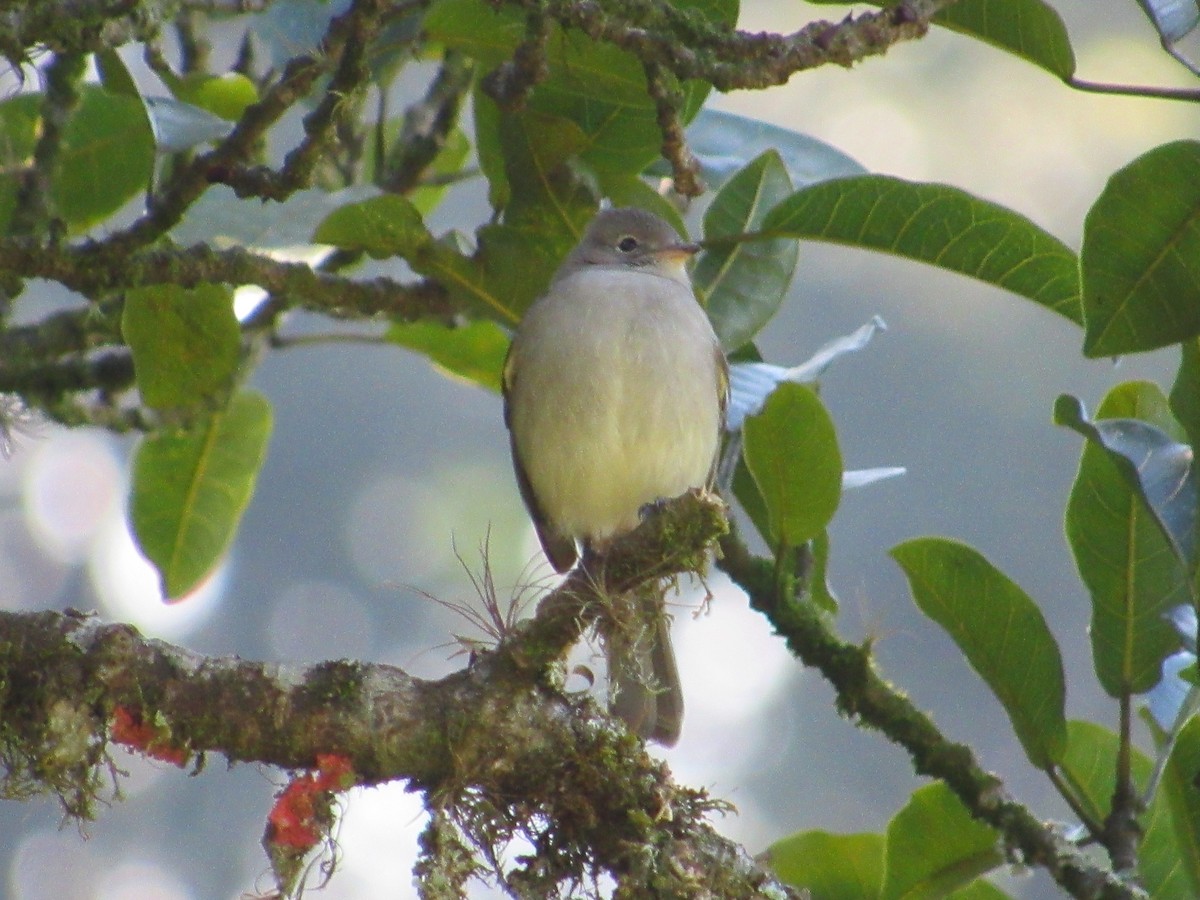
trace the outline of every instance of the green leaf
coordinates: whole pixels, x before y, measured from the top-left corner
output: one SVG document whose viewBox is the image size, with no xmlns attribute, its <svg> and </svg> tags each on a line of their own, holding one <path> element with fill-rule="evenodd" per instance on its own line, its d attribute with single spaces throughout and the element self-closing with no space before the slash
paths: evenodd
<svg viewBox="0 0 1200 900">
<path fill-rule="evenodd" d="M 1075 72 L 1075 59 L 1065 26 L 1056 11 L 1041 0 L 961 0 L 935 16 L 937 24 L 978 39 L 1033 63 L 1064 79 L 1069 78 Z M 845 4 L 848 0 L 811 0 L 818 4 Z M 894 6 L 894 0 L 886 3 L 875 2 L 871 5 Z"/>
<path fill-rule="evenodd" d="M 839 606 L 837 598 L 829 584 L 828 569 L 830 546 L 828 530 L 812 539 L 812 565 L 808 587 L 808 595 L 812 602 L 825 611 L 834 615 L 838 612 Z"/>
<path fill-rule="evenodd" d="M 227 121 L 238 121 L 248 106 L 258 101 L 257 88 L 252 80 L 239 72 L 229 72 L 219 75 L 196 72 L 188 74 L 170 89 L 177 99 L 199 107 Z"/>
<path fill-rule="evenodd" d="M 94 60 L 101 83 L 109 92 L 134 98 L 140 98 L 140 94 L 135 81 L 117 50 L 111 48 L 95 53 Z"/>
<path fill-rule="evenodd" d="M 1184 430 L 1187 436 L 1187 443 L 1194 449 L 1200 446 L 1200 337 L 1182 342 L 1180 364 L 1169 397 L 1171 411 Z"/>
<path fill-rule="evenodd" d="M 328 244 L 347 250 L 363 251 L 377 259 L 395 256 L 412 259 L 434 240 L 424 225 L 421 215 L 410 200 L 394 194 L 385 194 L 366 200 L 347 204 L 333 211 L 320 223 L 312 237 L 313 242 Z"/>
<path fill-rule="evenodd" d="M 1153 349 L 1200 335 L 1200 141 L 1180 141 L 1155 148 L 1113 174 L 1085 219 L 1081 267 L 1085 331 L 1084 354 L 1092 358 Z"/>
<path fill-rule="evenodd" d="M 780 880 L 798 889 L 807 889 L 812 897 L 824 900 L 878 900 L 883 874 L 884 839 L 880 834 L 833 834 L 822 831 L 807 831 L 793 834 L 774 843 L 766 852 L 767 864 Z"/>
<path fill-rule="evenodd" d="M 525 306 L 519 309 L 514 306 L 514 299 L 529 303 L 545 285 L 548 274 L 530 269 L 515 296 L 505 291 L 513 285 L 506 285 L 485 267 L 484 258 L 496 259 L 501 253 L 495 249 L 507 238 L 509 251 L 534 253 L 538 248 L 519 244 L 520 234 L 510 229 L 497 233 L 495 241 L 489 241 L 489 235 L 485 230 L 480 234 L 481 250 L 473 256 L 465 253 L 456 234 L 447 234 L 430 245 L 417 260 L 409 261 L 419 273 L 438 280 L 468 312 L 486 316 L 507 325 L 516 325 Z"/>
<path fill-rule="evenodd" d="M 917 606 L 951 635 L 970 663 L 1001 701 L 1032 765 L 1045 770 L 1059 760 L 1067 745 L 1064 713 L 1065 691 L 1062 658 L 1040 610 L 1024 591 L 975 550 L 963 544 L 940 538 L 917 538 L 894 547 L 890 553 L 906 573 Z"/>
<path fill-rule="evenodd" d="M 1019 214 L 946 185 L 913 183 L 885 176 L 864 176 L 827 181 L 798 191 L 770 212 L 762 227 L 769 237 L 788 236 L 833 242 L 885 252 L 934 265 L 998 286 L 1037 302 L 1077 323 L 1081 321 L 1078 292 L 1078 263 L 1075 255 L 1065 244 Z"/>
<path fill-rule="evenodd" d="M 511 196 L 511 188 L 508 183 L 504 157 L 500 139 L 500 129 L 503 116 L 495 101 L 480 89 L 473 91 L 472 112 L 477 156 L 480 168 L 488 182 L 488 200 L 493 209 L 500 210 L 506 206 Z"/>
<path fill-rule="evenodd" d="M 1179 646 L 1179 635 L 1163 615 L 1174 606 L 1189 602 L 1188 576 L 1151 512 L 1106 450 L 1096 443 L 1086 442 L 1066 512 L 1066 532 L 1078 570 L 1092 597 L 1091 639 L 1096 670 L 1101 685 L 1113 698 L 1148 691 L 1161 680 L 1163 660 Z M 1113 388 L 1099 407 L 1097 419 L 1141 419 L 1171 433 L 1180 430 L 1168 411 L 1167 400 L 1154 383 L 1130 382 Z"/>
<path fill-rule="evenodd" d="M 66 222 L 73 233 L 83 231 L 108 217 L 149 184 L 154 160 L 154 143 L 145 109 L 139 99 L 115 93 L 96 85 L 86 85 L 81 89 L 80 104 L 65 127 L 57 166 L 51 176 L 50 196 L 54 214 Z M 21 172 L 33 151 L 36 133 L 40 128 L 41 94 L 22 94 L 0 103 L 0 184 L 0 233 L 8 229 L 21 179 Z"/>
<path fill-rule="evenodd" d="M 1003 856 L 999 848 L 999 834 L 989 826 L 973 819 L 961 802 L 943 782 L 934 782 L 915 791 L 908 804 L 893 817 L 887 828 L 882 900 L 912 900 L 943 897 L 1003 863 Z"/>
<path fill-rule="evenodd" d="M 633 206 L 653 212 L 671 224 L 679 234 L 684 235 L 688 233 L 687 227 L 678 209 L 668 198 L 659 193 L 640 176 L 623 173 L 600 172 L 595 174 L 602 195 L 610 199 L 614 206 Z"/>
<path fill-rule="evenodd" d="M 841 494 L 842 462 L 833 421 L 813 390 L 798 384 L 786 383 L 780 385 L 768 398 L 761 412 L 746 419 L 743 428 L 743 456 L 769 511 L 774 545 L 797 547 L 821 534 L 836 511 Z"/>
<path fill-rule="evenodd" d="M 755 480 L 745 462 L 744 454 L 740 453 L 734 472 L 732 483 L 734 495 L 760 536 L 769 546 L 772 542 L 772 535 L 770 513 Z M 739 435 L 728 439 L 741 441 Z"/>
<path fill-rule="evenodd" d="M 1066 27 L 1056 10 L 1040 0 L 963 0 L 940 13 L 935 19 L 938 24 L 983 41 L 1035 64 L 1064 80 L 1070 78 L 1075 72 L 1076 62 Z"/>
<path fill-rule="evenodd" d="M 735 350 L 752 339 L 778 310 L 792 278 L 798 255 L 798 243 L 790 239 L 741 242 L 734 240 L 741 234 L 759 229 L 768 211 L 791 192 L 792 184 L 782 161 L 776 151 L 767 151 L 730 178 L 715 196 L 704 215 L 705 248 L 696 265 L 692 279 L 725 350 Z"/>
<path fill-rule="evenodd" d="M 1054 408 L 1055 423 L 1072 429 L 1104 449 L 1130 485 L 1137 491 L 1168 540 L 1174 553 L 1187 570 L 1191 573 L 1194 559 L 1197 492 L 1192 450 L 1158 427 L 1136 419 L 1127 418 L 1089 421 L 1082 404 L 1077 398 L 1064 394 L 1057 398 Z"/>
<path fill-rule="evenodd" d="M 1196 778 L 1200 770 L 1200 718 L 1193 717 L 1179 734 L 1171 754 L 1160 790 L 1164 804 L 1169 810 L 1174 853 L 1170 853 L 1172 844 L 1164 841 L 1164 848 L 1153 842 L 1153 823 L 1148 831 L 1146 844 L 1139 859 L 1143 869 L 1157 863 L 1158 867 L 1152 869 L 1160 880 L 1179 884 L 1174 894 L 1152 890 L 1152 897 L 1200 897 L 1200 793 L 1197 789 Z M 1153 887 L 1147 876 L 1147 888 Z"/>
<path fill-rule="evenodd" d="M 454 129 L 447 137 L 443 146 L 429 166 L 428 173 L 433 176 L 449 177 L 459 174 L 465 165 L 471 150 L 470 141 L 460 129 Z M 408 197 L 416 209 L 424 215 L 428 215 L 439 205 L 447 190 L 447 184 L 427 184 L 414 189 Z"/>
<path fill-rule="evenodd" d="M 1116 783 L 1115 766 L 1119 751 L 1119 738 L 1114 732 L 1090 722 L 1072 721 L 1068 723 L 1068 749 L 1060 764 L 1062 777 L 1072 789 L 1087 815 L 1094 822 L 1103 822 L 1109 814 Z M 1160 791 L 1140 818 L 1144 839 L 1138 855 L 1138 873 L 1149 895 L 1157 900 L 1190 900 L 1198 894 L 1187 880 L 1184 869 L 1197 863 L 1194 847 L 1188 860 L 1184 842 L 1177 840 L 1169 807 Z M 1135 747 L 1131 749 L 1131 775 L 1139 790 L 1147 783 L 1152 767 L 1151 761 Z M 1165 781 L 1162 789 L 1169 790 Z"/>
<path fill-rule="evenodd" d="M 510 341 L 508 334 L 493 321 L 475 320 L 451 329 L 437 322 L 423 321 L 391 324 L 387 333 L 388 340 L 399 345 L 424 354 L 440 369 L 447 373 L 477 384 L 498 393 L 500 389 L 501 372 Z"/>
<path fill-rule="evenodd" d="M 1108 816 L 1116 784 L 1115 765 L 1118 749 L 1118 737 L 1114 732 L 1092 722 L 1071 720 L 1067 726 L 1067 748 L 1059 763 L 1059 769 L 1065 781 L 1072 787 L 1084 810 L 1092 821 L 1101 822 Z M 1134 747 L 1131 759 L 1131 770 L 1135 780 L 1143 782 L 1150 772 L 1149 761 Z"/>
<path fill-rule="evenodd" d="M 164 284 L 127 290 L 122 317 L 122 333 L 131 350 L 138 386 L 143 402 L 158 409 L 183 409 L 223 403 L 233 386 L 240 358 L 240 329 L 234 313 L 232 290 L 225 285 L 203 284 L 191 289 Z"/>
<path fill-rule="evenodd" d="M 271 413 L 268 401 L 256 392 L 244 392 L 234 397 L 226 410 L 213 414 L 193 429 L 156 433 L 145 438 L 136 450 L 133 462 L 130 516 L 135 537 L 143 553 L 159 570 L 164 597 L 176 601 L 194 589 L 214 568 L 231 543 L 242 514 L 252 495 L 255 481 L 264 458 L 271 427 Z"/>
<path fill-rule="evenodd" d="M 595 43 L 578 29 L 562 30 L 555 26 L 545 46 L 548 75 L 530 94 L 526 109 L 575 122 L 587 137 L 579 157 L 594 169 L 638 173 L 659 155 L 662 140 L 655 104 L 648 94 L 644 69 L 638 58 L 608 43 Z M 525 37 L 525 16 L 521 11 L 509 8 L 498 9 L 482 0 L 438 0 L 424 17 L 424 31 L 431 39 L 447 47 L 458 48 L 490 69 L 509 59 Z M 738 8 L 736 0 L 688 0 L 671 4 L 680 11 L 692 10 L 709 23 L 735 24 Z M 695 81 L 684 84 L 684 120 L 689 120 L 698 111 L 710 88 L 706 83 Z"/>
<path fill-rule="evenodd" d="M 577 242 L 597 208 L 597 197 L 571 161 L 585 140 L 581 130 L 570 120 L 529 111 L 503 117 L 498 123 L 497 147 L 502 156 L 503 178 L 492 185 L 507 198 L 502 223 L 485 225 L 477 231 L 478 249 L 471 261 L 456 259 L 448 244 L 440 243 L 429 258 L 413 266 L 430 277 L 447 276 L 446 287 L 469 307 L 509 325 L 519 320 L 525 309 L 545 290 L 557 266 Z"/>
</svg>

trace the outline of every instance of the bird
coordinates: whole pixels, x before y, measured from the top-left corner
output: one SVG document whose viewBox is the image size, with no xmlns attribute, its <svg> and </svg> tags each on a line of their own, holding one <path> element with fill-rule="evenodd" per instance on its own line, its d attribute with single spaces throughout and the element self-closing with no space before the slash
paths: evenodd
<svg viewBox="0 0 1200 900">
<path fill-rule="evenodd" d="M 728 396 L 728 363 L 711 324 L 692 287 L 686 264 L 700 248 L 686 241 L 660 216 L 638 208 L 624 207 L 599 211 L 556 271 L 547 290 L 529 306 L 515 331 L 502 373 L 504 411 L 517 484 L 547 558 L 558 573 L 569 571 L 578 561 L 599 560 L 613 540 L 637 527 L 647 506 L 713 484 Z M 608 659 L 610 711 L 640 736 L 671 747 L 679 739 L 683 714 L 683 696 L 660 592 L 656 592 L 642 628 L 600 623 Z"/>
</svg>

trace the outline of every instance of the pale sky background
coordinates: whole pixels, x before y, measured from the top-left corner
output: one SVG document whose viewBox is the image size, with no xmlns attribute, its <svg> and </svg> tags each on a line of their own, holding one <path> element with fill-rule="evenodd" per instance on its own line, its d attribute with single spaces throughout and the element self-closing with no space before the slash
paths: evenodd
<svg viewBox="0 0 1200 900">
<path fill-rule="evenodd" d="M 478 571 L 478 547 L 490 531 L 490 558 L 503 588 L 526 579 L 537 547 L 512 480 L 498 397 L 440 376 L 422 359 L 390 347 L 334 344 L 276 351 L 252 380 L 275 404 L 276 424 L 266 467 L 228 564 L 199 597 L 165 608 L 124 527 L 127 439 L 46 427 L 0 467 L 0 597 L 7 609 L 86 607 L 202 652 L 295 661 L 348 657 L 394 663 L 419 676 L 438 677 L 462 664 L 447 643 L 467 626 L 421 595 L 468 602 L 473 594 L 452 547 Z M 906 465 L 908 475 L 846 497 L 831 532 L 834 586 L 843 602 L 838 626 L 848 638 L 875 638 L 881 668 L 953 737 L 970 743 L 1019 797 L 1045 818 L 1069 818 L 1043 777 L 1029 769 L 1000 707 L 940 630 L 920 615 L 886 550 L 901 540 L 931 533 L 974 544 L 1040 602 L 1067 660 L 1069 715 L 1113 725 L 1116 709 L 1093 682 L 1086 626 L 1090 611 L 1063 537 L 1062 516 L 1080 450 L 1079 437 L 1050 425 L 1051 403 L 1060 392 L 1077 393 L 1093 408 L 1112 384 L 1143 376 L 1169 386 L 1175 360 L 1169 351 L 1113 363 L 1082 360 L 1079 330 L 1028 301 L 928 267 L 838 247 L 804 244 L 791 297 L 758 342 L 768 360 L 789 365 L 879 314 L 890 327 L 866 352 L 840 362 L 822 383 L 848 467 Z M 769 92 L 714 96 L 712 105 L 826 139 L 877 173 L 947 182 L 1012 207 L 1078 249 L 1084 215 L 1112 171 L 1159 143 L 1196 135 L 1200 110 L 1180 102 L 1108 97 L 1072 91 L 1039 69 L 968 39 L 938 31 L 849 70 L 821 68 Z M 904 753 L 838 718 L 827 685 L 793 661 L 736 589 L 714 575 L 711 608 L 694 618 L 699 593 L 680 597 L 675 633 L 688 710 L 680 745 L 664 754 L 680 782 L 704 786 L 739 809 L 718 826 L 755 852 L 794 830 L 881 831 L 918 783 Z M 229 772 L 215 756 L 197 778 L 165 765 L 126 759 L 125 797 L 83 829 L 63 824 L 54 803 L 0 805 L 0 894 L 28 900 L 224 900 L 267 885 L 259 836 L 281 773 L 243 765 Z M 398 786 L 351 793 L 339 839 L 344 857 L 323 898 L 409 897 L 421 804 Z M 1060 0 L 1085 79 L 1196 87 L 1196 80 L 1166 55 L 1133 0 Z M 790 31 L 814 15 L 837 18 L 843 9 L 766 1 L 743 3 L 742 28 Z M 431 224 L 472 228 L 484 209 L 478 187 L 456 191 Z M 1058 896 L 1042 875 L 1003 882 L 1016 897 Z M 288 329 L 296 335 L 347 329 L 302 316 Z M 62 296 L 48 290 L 22 300 L 29 316 Z"/>
</svg>

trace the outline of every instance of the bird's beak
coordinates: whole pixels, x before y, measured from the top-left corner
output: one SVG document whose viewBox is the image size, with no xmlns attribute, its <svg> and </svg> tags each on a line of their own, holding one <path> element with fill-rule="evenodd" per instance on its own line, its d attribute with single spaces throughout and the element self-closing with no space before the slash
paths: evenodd
<svg viewBox="0 0 1200 900">
<path fill-rule="evenodd" d="M 697 253 L 701 248 L 699 244 L 682 242 L 666 246 L 657 251 L 657 255 L 661 258 L 668 261 L 683 260 L 689 259 Z"/>
<path fill-rule="evenodd" d="M 701 249 L 699 244 L 680 242 L 665 246 L 656 251 L 654 255 L 658 266 L 666 272 L 672 273 L 672 277 L 687 279 L 687 262 Z"/>
</svg>

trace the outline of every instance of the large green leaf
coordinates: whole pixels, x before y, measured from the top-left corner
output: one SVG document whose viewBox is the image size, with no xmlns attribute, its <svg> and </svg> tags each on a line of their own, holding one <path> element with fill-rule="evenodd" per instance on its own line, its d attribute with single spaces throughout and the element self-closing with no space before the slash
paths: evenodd
<svg viewBox="0 0 1200 900">
<path fill-rule="evenodd" d="M 470 141 L 461 129 L 456 128 L 450 132 L 441 148 L 427 170 L 430 183 L 425 183 L 413 190 L 408 197 L 422 215 L 427 215 L 438 207 L 454 178 L 462 175 L 471 150 Z M 440 177 L 448 180 L 444 183 L 437 183 L 436 178 Z"/>
<path fill-rule="evenodd" d="M 449 328 L 440 323 L 424 321 L 391 324 L 386 335 L 389 341 L 424 354 L 440 369 L 496 392 L 500 391 L 501 372 L 510 341 L 507 333 L 494 322 L 486 320 L 475 320 L 461 326 Z"/>
<path fill-rule="evenodd" d="M 205 110 L 227 121 L 235 122 L 239 120 L 247 108 L 259 99 L 256 85 L 250 78 L 240 72 L 228 72 L 218 75 L 196 72 L 175 80 L 169 87 L 176 98 Z"/>
<path fill-rule="evenodd" d="M 312 237 L 313 242 L 328 244 L 347 250 L 364 251 L 374 258 L 379 259 L 395 256 L 412 259 L 433 240 L 415 206 L 406 198 L 391 193 L 361 201 L 349 203 L 333 211 L 320 223 Z"/>
<path fill-rule="evenodd" d="M 1068 749 L 1060 763 L 1060 772 L 1092 822 L 1103 823 L 1109 814 L 1116 785 L 1115 768 L 1119 750 L 1119 739 L 1115 733 L 1094 723 L 1072 720 L 1068 725 Z M 1184 844 L 1177 840 L 1169 808 L 1160 795 L 1153 800 L 1149 808 L 1140 818 L 1145 837 L 1138 858 L 1138 872 L 1149 895 L 1157 900 L 1192 900 L 1197 895 L 1183 871 L 1188 864 L 1195 866 L 1197 857 L 1193 846 L 1190 860 L 1185 860 Z M 1131 751 L 1131 775 L 1139 791 L 1146 783 L 1152 768 L 1151 760 L 1134 747 Z"/>
<path fill-rule="evenodd" d="M 1081 402 L 1071 395 L 1059 395 L 1054 406 L 1054 423 L 1070 428 L 1105 450 L 1130 485 L 1137 491 L 1170 543 L 1171 549 L 1190 573 L 1194 564 L 1197 492 L 1192 450 L 1158 427 L 1136 419 L 1089 420 Z"/>
<path fill-rule="evenodd" d="M 688 231 L 686 224 L 678 209 L 669 198 L 659 193 L 643 176 L 620 173 L 599 172 L 594 174 L 602 195 L 610 200 L 613 206 L 633 206 L 653 212 L 671 224 L 679 234 L 686 235 Z"/>
<path fill-rule="evenodd" d="M 743 427 L 743 456 L 769 511 L 772 536 L 776 545 L 797 547 L 821 534 L 837 509 L 841 494 L 842 460 L 832 419 L 815 393 L 803 385 L 784 382 L 771 394 L 760 413 L 747 418 Z"/>
<path fill-rule="evenodd" d="M 1027 60 L 1066 80 L 1075 72 L 1075 58 L 1064 23 L 1056 11 L 1041 0 L 961 0 L 938 14 L 934 20 L 938 24 L 983 41 Z M 849 0 L 810 0 L 815 3 L 844 5 Z M 891 1 L 873 5 L 893 5 L 895 0 Z"/>
<path fill-rule="evenodd" d="M 662 138 L 654 102 L 648 95 L 644 67 L 636 57 L 608 43 L 594 42 L 579 30 L 562 30 L 555 26 L 545 46 L 548 75 L 532 92 L 526 103 L 530 110 L 575 121 L 588 138 L 579 156 L 595 169 L 638 173 L 660 153 Z M 481 0 L 438 0 L 425 16 L 424 30 L 434 41 L 463 51 L 490 69 L 509 59 L 525 36 L 525 15 L 515 8 L 498 8 Z M 680 11 L 693 11 L 711 22 L 735 23 L 739 6 L 735 0 L 686 0 L 671 4 Z M 710 87 L 699 81 L 685 84 L 684 119 L 690 119 L 699 109 Z"/>
<path fill-rule="evenodd" d="M 1200 334 L 1200 141 L 1177 141 L 1149 151 L 1113 175 L 1085 219 L 1081 264 L 1085 332 L 1084 353 L 1096 357 L 1148 350 L 1189 339 Z"/>
<path fill-rule="evenodd" d="M 1095 668 L 1101 684 L 1113 698 L 1148 691 L 1160 681 L 1163 660 L 1180 645 L 1177 631 L 1163 615 L 1172 607 L 1190 601 L 1188 575 L 1149 509 L 1105 449 L 1094 443 L 1086 442 L 1066 512 L 1066 533 L 1080 574 L 1092 597 L 1091 637 Z M 1131 382 L 1114 387 L 1096 413 L 1099 419 L 1138 419 L 1152 423 L 1168 433 L 1180 431 L 1159 388 L 1150 382 Z"/>
<path fill-rule="evenodd" d="M 1093 822 L 1103 822 L 1110 812 L 1112 799 L 1116 785 L 1115 764 L 1119 741 L 1115 733 L 1092 722 L 1071 720 L 1068 724 L 1068 741 L 1066 751 L 1059 762 L 1059 769 L 1065 781 L 1073 790 L 1076 798 L 1081 802 L 1083 810 Z M 1144 755 L 1134 749 L 1132 757 L 1132 770 L 1135 780 L 1141 781 L 1148 775 L 1149 765 Z"/>
<path fill-rule="evenodd" d="M 166 431 L 147 436 L 138 447 L 133 460 L 130 516 L 136 540 L 144 555 L 158 568 L 165 598 L 178 600 L 191 591 L 211 572 L 231 543 L 242 514 L 248 504 L 265 454 L 271 427 L 271 411 L 268 401 L 258 393 L 244 392 L 234 397 L 226 410 L 212 414 L 191 429 Z"/>
<path fill-rule="evenodd" d="M 1081 321 L 1078 291 L 1078 264 L 1075 254 L 1062 242 L 1017 213 L 947 185 L 914 183 L 886 176 L 862 176 L 823 182 L 798 191 L 770 212 L 761 229 L 770 237 L 788 236 L 833 242 L 885 252 L 927 263 L 1001 287 L 1043 305 L 1073 321 Z"/>
<path fill-rule="evenodd" d="M 761 538 L 769 545 L 772 541 L 772 531 L 769 511 L 756 482 L 745 462 L 744 454 L 740 451 L 732 479 L 732 486 L 734 495 Z M 741 441 L 740 434 L 729 439 Z"/>
<path fill-rule="evenodd" d="M 545 284 L 546 273 L 530 271 L 517 298 L 507 291 L 510 285 L 505 285 L 490 273 L 484 263 L 488 253 L 498 253 L 502 238 L 507 235 L 502 231 L 495 242 L 485 243 L 485 234 L 481 236 L 481 252 L 468 256 L 456 234 L 449 233 L 428 246 L 413 266 L 422 274 L 438 280 L 464 308 L 479 315 L 485 315 L 505 325 L 516 325 L 524 308 Z M 516 240 L 509 240 L 509 250 L 526 250 Z M 518 308 L 513 301 L 520 299 L 525 304 Z M 519 233 L 514 231 L 512 236 L 519 238 Z"/>
<path fill-rule="evenodd" d="M 476 155 L 480 168 L 488 183 L 488 199 L 493 209 L 500 210 L 506 206 L 511 196 L 511 189 L 508 183 L 504 154 L 501 144 L 500 132 L 503 115 L 496 103 L 478 87 L 474 92 L 472 100 L 472 109 Z"/>
<path fill-rule="evenodd" d="M 781 880 L 794 887 L 808 890 L 811 896 L 823 900 L 878 900 L 883 876 L 884 836 L 877 834 L 833 834 L 822 831 L 807 831 L 791 835 L 773 843 L 766 853 L 768 866 Z"/>
<path fill-rule="evenodd" d="M 1181 883 L 1173 897 L 1200 897 L 1200 794 L 1196 781 L 1200 768 L 1200 718 L 1193 717 L 1180 732 L 1170 756 L 1161 789 L 1165 803 L 1170 811 L 1173 842 L 1160 849 L 1151 844 L 1149 833 L 1142 857 L 1154 850 L 1148 862 L 1158 862 L 1162 869 L 1162 880 L 1170 878 Z M 1168 896 L 1155 891 L 1152 895 L 1156 898 Z M 1173 856 L 1169 851 L 1173 847 Z"/>
<path fill-rule="evenodd" d="M 893 547 L 891 554 L 905 572 L 917 605 L 948 632 L 1003 705 L 1031 763 L 1045 769 L 1059 760 L 1067 745 L 1064 713 L 1065 689 L 1061 654 L 1040 610 L 1024 591 L 975 550 L 963 544 L 941 538 L 918 538 Z"/>
<path fill-rule="evenodd" d="M 984 873 L 1002 864 L 1004 859 L 999 847 L 999 834 L 991 827 L 974 819 L 960 801 L 943 782 L 934 782 L 915 791 L 907 805 L 896 814 L 888 825 L 886 837 L 885 870 L 881 900 L 913 900 L 944 897 L 952 891 L 967 885 Z"/>
<path fill-rule="evenodd" d="M 490 181 L 493 201 L 504 204 L 503 222 L 487 224 L 478 231 L 478 251 L 470 265 L 446 255 L 447 244 L 439 244 L 432 259 L 417 266 L 418 270 L 433 277 L 449 274 L 448 289 L 466 303 L 508 325 L 518 320 L 525 309 L 547 286 L 554 270 L 576 242 L 597 208 L 597 199 L 590 184 L 580 174 L 571 161 L 587 141 L 581 129 L 568 119 L 528 110 L 513 115 L 477 115 L 477 125 L 494 134 L 480 137 L 481 159 Z M 482 107 L 495 109 L 491 101 L 481 97 Z M 484 155 L 484 144 L 493 148 Z"/>
<path fill-rule="evenodd" d="M 163 284 L 133 289 L 127 292 L 122 317 L 122 333 L 131 350 L 139 392 L 147 405 L 161 409 L 180 409 L 214 404 L 224 400 L 232 388 L 240 358 L 240 329 L 233 310 L 232 290 L 225 285 L 203 284 L 191 289 Z"/>
<path fill-rule="evenodd" d="M 139 99 L 106 90 L 98 85 L 85 85 L 81 90 L 79 105 L 66 125 L 56 167 L 51 176 L 50 198 L 54 214 L 64 220 L 73 232 L 82 231 L 108 217 L 150 183 L 154 157 L 154 143 L 146 113 Z M 9 228 L 23 168 L 28 164 L 40 126 L 40 109 L 43 98 L 41 94 L 22 94 L 0 103 L 0 233 Z"/>
<path fill-rule="evenodd" d="M 108 92 L 133 98 L 140 98 L 140 92 L 136 82 L 118 51 L 110 48 L 94 54 L 93 58 L 101 84 Z"/>
<path fill-rule="evenodd" d="M 744 242 L 735 240 L 740 234 L 760 228 L 766 213 L 793 190 L 783 161 L 775 151 L 767 151 L 730 178 L 715 196 L 704 215 L 705 250 L 698 259 L 693 278 L 722 344 L 728 350 L 735 350 L 752 339 L 778 310 L 792 278 L 798 255 L 798 243 L 790 239 Z"/>
</svg>

